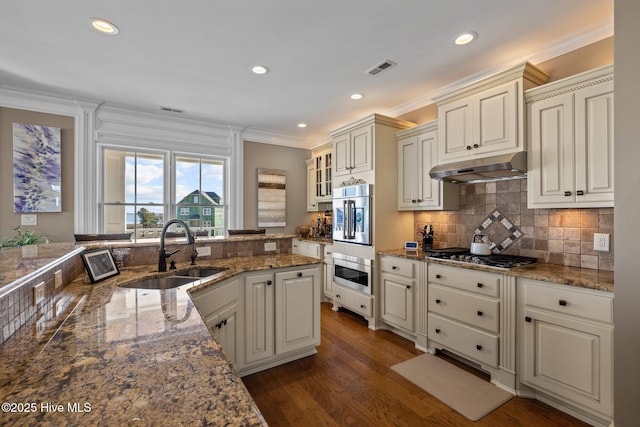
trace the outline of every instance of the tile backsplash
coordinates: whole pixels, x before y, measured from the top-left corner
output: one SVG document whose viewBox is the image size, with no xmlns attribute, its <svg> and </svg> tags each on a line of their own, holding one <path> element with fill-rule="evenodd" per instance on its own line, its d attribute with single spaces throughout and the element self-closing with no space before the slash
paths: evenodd
<svg viewBox="0 0 640 427">
<path fill-rule="evenodd" d="M 415 229 L 422 229 L 426 223 L 434 226 L 434 247 L 469 247 L 475 230 L 497 209 L 508 221 L 522 231 L 523 235 L 513 242 L 503 253 L 535 257 L 542 261 L 554 264 L 610 271 L 614 268 L 613 240 L 614 222 L 614 208 L 572 209 L 527 209 L 527 179 L 473 184 L 459 186 L 460 207 L 459 211 L 439 211 L 415 212 L 414 217 Z M 610 235 L 610 252 L 597 252 L 593 250 L 594 233 L 606 233 Z M 487 229 L 489 237 L 497 238 Z"/>
</svg>

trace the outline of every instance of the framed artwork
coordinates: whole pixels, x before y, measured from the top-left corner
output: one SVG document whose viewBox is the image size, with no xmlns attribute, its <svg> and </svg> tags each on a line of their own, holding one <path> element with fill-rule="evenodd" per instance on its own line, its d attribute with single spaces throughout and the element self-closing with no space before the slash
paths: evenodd
<svg viewBox="0 0 640 427">
<path fill-rule="evenodd" d="M 60 128 L 18 123 L 13 123 L 13 168 L 14 190 L 14 212 L 19 213 L 54 212 L 61 212 L 61 132 Z"/>
<path fill-rule="evenodd" d="M 81 257 L 92 284 L 119 274 L 119 270 L 114 260 L 111 250 L 108 248 L 99 248 L 101 249 L 87 250 L 81 253 Z"/>
<path fill-rule="evenodd" d="M 268 169 L 258 168 L 258 227 L 282 227 L 286 226 L 286 170 Z"/>
</svg>

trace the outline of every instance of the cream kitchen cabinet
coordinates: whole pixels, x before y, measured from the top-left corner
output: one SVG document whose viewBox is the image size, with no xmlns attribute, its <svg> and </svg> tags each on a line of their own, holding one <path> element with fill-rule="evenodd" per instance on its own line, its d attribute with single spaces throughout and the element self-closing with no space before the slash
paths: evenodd
<svg viewBox="0 0 640 427">
<path fill-rule="evenodd" d="M 548 84 L 526 92 L 530 131 L 528 186 L 528 208 L 563 208 L 612 207 L 614 203 L 614 87 L 613 66 L 607 66 Z"/>
<path fill-rule="evenodd" d="M 316 211 L 321 210 L 320 203 L 330 203 L 332 200 L 332 180 L 333 168 L 332 164 L 333 154 L 333 147 L 331 143 L 317 148 L 312 151 L 312 158 L 307 161 L 307 211 Z"/>
<path fill-rule="evenodd" d="M 356 173 L 370 171 L 373 169 L 373 125 L 368 124 L 361 127 L 335 137 L 333 141 L 335 157 L 335 163 L 334 176 L 343 176 Z"/>
<path fill-rule="evenodd" d="M 501 274 L 429 263 L 428 270 L 428 346 L 430 353 L 440 349 L 447 350 L 478 364 L 491 375 L 492 381 L 501 384 L 504 388 L 515 391 L 515 306 L 515 278 Z"/>
<path fill-rule="evenodd" d="M 524 108 L 524 91 L 546 82 L 549 76 L 527 62 L 503 72 L 479 81 L 434 99 L 438 106 L 439 161 L 443 163 L 521 151 L 526 150 Z"/>
<path fill-rule="evenodd" d="M 324 298 L 330 301 L 334 296 L 333 268 L 334 265 L 332 251 L 333 253 L 333 245 L 328 244 L 324 246 L 324 276 L 323 280 L 324 286 Z"/>
<path fill-rule="evenodd" d="M 333 144 L 333 179 L 350 175 L 374 171 L 376 150 L 380 149 L 382 156 L 386 155 L 382 146 L 392 142 L 395 132 L 415 125 L 416 124 L 374 114 L 331 132 L 331 136 Z M 386 160 L 377 163 L 384 164 Z M 333 181 L 334 187 L 338 185 Z"/>
<path fill-rule="evenodd" d="M 332 309 L 337 312 L 341 306 L 363 316 L 369 323 L 370 328 L 374 325 L 374 306 L 375 300 L 373 296 L 364 294 L 347 288 L 335 283 L 334 283 L 333 288 L 334 292 L 333 305 Z"/>
<path fill-rule="evenodd" d="M 397 257 L 387 256 L 379 256 L 380 269 L 381 307 L 381 317 L 384 322 L 396 326 L 412 333 L 415 332 L 415 295 L 417 287 L 419 267 L 420 261 L 414 261 Z"/>
<path fill-rule="evenodd" d="M 316 198 L 316 172 L 313 159 L 309 159 L 306 161 L 307 171 L 307 211 L 312 212 L 318 211 L 319 207 Z"/>
<path fill-rule="evenodd" d="M 240 295 L 240 278 L 233 278 L 202 290 L 192 295 L 194 305 L 200 313 L 206 324 L 223 348 L 225 353 L 234 366 L 238 366 L 238 356 L 241 350 L 240 333 L 241 328 Z"/>
<path fill-rule="evenodd" d="M 429 171 L 438 164 L 438 136 L 437 123 L 435 121 L 401 131 L 396 133 L 398 148 L 398 210 L 454 210 L 459 208 L 458 186 L 454 184 L 431 179 Z"/>
<path fill-rule="evenodd" d="M 247 375 L 292 360 L 315 353 L 315 348 L 320 342 L 320 291 L 322 287 L 320 266 L 297 269 L 280 269 L 275 272 L 252 274 L 244 276 L 244 357 L 238 371 L 239 375 Z"/>
<path fill-rule="evenodd" d="M 613 293 L 573 287 L 528 279 L 518 279 L 518 309 L 521 328 L 519 381 L 536 390 L 540 399 L 562 409 L 568 409 L 590 423 L 607 425 L 611 422 L 613 413 Z"/>
<path fill-rule="evenodd" d="M 295 254 L 299 254 L 304 255 L 315 258 L 322 259 L 324 258 L 323 246 L 322 243 L 297 239 L 292 239 L 292 252 Z"/>
</svg>

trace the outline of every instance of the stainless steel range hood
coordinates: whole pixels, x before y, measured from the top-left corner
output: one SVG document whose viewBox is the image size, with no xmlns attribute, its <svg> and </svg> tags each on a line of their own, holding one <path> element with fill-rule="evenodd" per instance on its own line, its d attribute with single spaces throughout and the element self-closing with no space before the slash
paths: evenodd
<svg viewBox="0 0 640 427">
<path fill-rule="evenodd" d="M 527 161 L 526 152 L 513 153 L 482 158 L 463 161 L 446 164 L 433 167 L 430 171 L 431 178 L 452 183 L 467 184 L 482 182 L 512 179 L 526 178 L 527 166 Z"/>
</svg>

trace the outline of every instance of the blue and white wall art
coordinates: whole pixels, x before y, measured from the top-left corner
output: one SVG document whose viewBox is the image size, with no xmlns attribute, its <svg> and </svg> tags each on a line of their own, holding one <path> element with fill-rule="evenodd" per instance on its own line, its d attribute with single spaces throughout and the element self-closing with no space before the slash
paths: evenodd
<svg viewBox="0 0 640 427">
<path fill-rule="evenodd" d="M 13 123 L 14 189 L 14 212 L 19 213 L 44 212 L 61 212 L 61 132 L 59 128 L 17 123 Z"/>
</svg>

